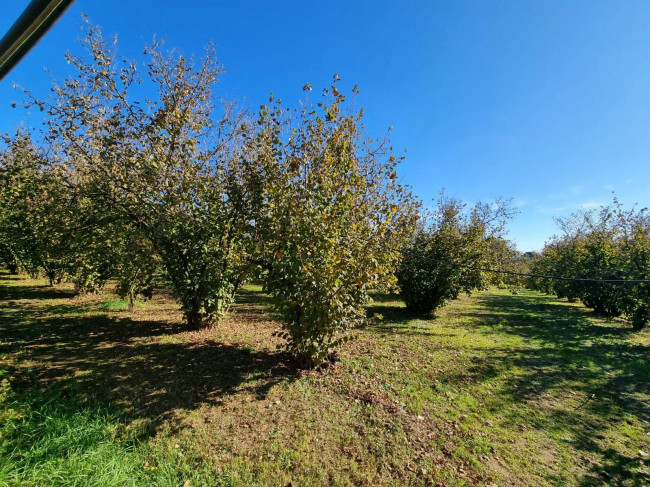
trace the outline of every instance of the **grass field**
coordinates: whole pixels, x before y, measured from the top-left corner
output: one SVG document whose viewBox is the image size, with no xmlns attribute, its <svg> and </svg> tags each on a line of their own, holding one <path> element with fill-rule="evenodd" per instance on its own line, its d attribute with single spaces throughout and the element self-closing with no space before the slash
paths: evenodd
<svg viewBox="0 0 650 487">
<path fill-rule="evenodd" d="M 157 486 L 499 485 L 634 485 L 650 485 L 650 332 L 634 333 L 622 321 L 600 319 L 584 308 L 533 292 L 486 291 L 457 300 L 433 318 L 409 316 L 395 296 L 377 296 L 371 311 L 383 314 L 382 322 L 359 331 L 359 339 L 342 347 L 339 362 L 325 371 L 298 371 L 277 348 L 271 333 L 279 326 L 261 289 L 250 286 L 241 291 L 235 310 L 216 328 L 198 332 L 183 332 L 181 317 L 172 300 L 162 295 L 131 312 L 111 293 L 77 299 L 69 288 L 48 288 L 44 282 L 0 273 L 0 485 Z"/>
</svg>

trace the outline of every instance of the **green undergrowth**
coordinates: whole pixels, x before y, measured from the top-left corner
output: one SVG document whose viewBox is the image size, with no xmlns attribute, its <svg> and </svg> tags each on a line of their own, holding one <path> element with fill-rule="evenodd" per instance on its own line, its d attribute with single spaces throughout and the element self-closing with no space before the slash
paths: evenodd
<svg viewBox="0 0 650 487">
<path fill-rule="evenodd" d="M 215 475 L 210 471 L 201 470 L 188 463 L 170 443 L 169 439 L 155 444 L 142 438 L 147 436 L 146 427 L 141 430 L 126 427 L 124 419 L 108 405 L 90 403 L 80 404 L 53 391 L 48 391 L 44 394 L 13 395 L 5 381 L 0 412 L 0 485 L 15 486 L 94 486 L 115 485 L 127 486 L 148 485 L 171 486 L 182 485 L 187 478 L 199 481 L 196 485 L 214 485 Z"/>
<path fill-rule="evenodd" d="M 605 320 L 580 306 L 524 290 L 513 296 L 506 290 L 492 290 L 454 301 L 435 316 L 410 316 L 395 295 L 377 295 L 368 312 L 384 318 L 358 331 L 359 338 L 342 346 L 337 363 L 321 371 L 299 371 L 276 347 L 277 318 L 260 286 L 245 286 L 227 320 L 212 330 L 184 332 L 180 315 L 167 297 L 158 297 L 129 313 L 112 293 L 80 300 L 67 288 L 48 288 L 42 282 L 0 274 L 0 485 L 192 486 L 471 485 L 641 486 L 650 483 L 649 459 L 650 447 L 650 333 L 633 331 L 621 320 Z"/>
</svg>

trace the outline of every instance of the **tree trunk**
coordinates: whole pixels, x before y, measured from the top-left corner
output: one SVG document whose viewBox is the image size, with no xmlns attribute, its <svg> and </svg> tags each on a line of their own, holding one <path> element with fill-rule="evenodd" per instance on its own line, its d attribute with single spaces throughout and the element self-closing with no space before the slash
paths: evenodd
<svg viewBox="0 0 650 487">
<path fill-rule="evenodd" d="M 55 271 L 49 270 L 45 272 L 47 277 L 48 278 L 50 287 L 53 287 L 55 283 L 56 278 L 56 274 Z"/>
<path fill-rule="evenodd" d="M 129 312 L 133 312 L 134 311 L 135 303 L 135 293 L 133 289 L 131 289 L 128 294 L 129 300 L 128 310 Z"/>
<path fill-rule="evenodd" d="M 632 318 L 633 328 L 636 331 L 642 330 L 646 325 L 648 321 L 648 308 L 642 305 L 634 311 Z"/>
<path fill-rule="evenodd" d="M 192 303 L 188 309 L 185 314 L 187 325 L 190 330 L 197 330 L 208 327 L 210 323 L 206 318 L 202 312 L 201 314 L 199 303 Z"/>
</svg>

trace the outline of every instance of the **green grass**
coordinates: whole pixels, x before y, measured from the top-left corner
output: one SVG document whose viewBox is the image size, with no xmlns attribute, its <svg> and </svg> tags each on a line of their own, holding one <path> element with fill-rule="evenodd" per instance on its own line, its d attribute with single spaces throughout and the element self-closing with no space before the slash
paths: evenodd
<svg viewBox="0 0 650 487">
<path fill-rule="evenodd" d="M 105 311 L 124 311 L 128 310 L 129 304 L 128 300 L 120 299 L 111 299 L 106 301 L 102 304 L 101 309 Z M 146 306 L 146 303 L 139 301 L 135 301 L 135 308 L 142 308 Z"/>
<path fill-rule="evenodd" d="M 69 288 L 49 288 L 42 282 L 0 273 L 0 485 L 215 486 L 436 485 L 649 485 L 650 437 L 650 333 L 633 333 L 623 321 L 601 319 L 582 307 L 533 292 L 488 291 L 454 301 L 435 317 L 410 316 L 394 296 L 379 294 L 368 312 L 384 315 L 383 321 L 359 330 L 360 338 L 342 347 L 339 362 L 325 371 L 299 371 L 277 347 L 272 332 L 279 324 L 258 286 L 245 286 L 229 318 L 212 330 L 184 332 L 180 313 L 168 296 L 160 296 L 129 313 L 113 293 L 77 299 Z"/>
<path fill-rule="evenodd" d="M 2 444 L 0 460 L 0 483 L 4 485 L 37 486 L 49 485 L 82 486 L 120 485 L 125 486 L 149 485 L 172 486 L 182 484 L 186 477 L 201 482 L 196 485 L 213 485 L 216 478 L 212 472 L 194 468 L 176 449 L 159 445 L 154 447 L 141 437 L 147 432 L 125 427 L 119 415 L 102 405 L 80 405 L 50 390 L 46 397 L 36 397 L 6 398 L 0 419 L 2 423 Z"/>
</svg>

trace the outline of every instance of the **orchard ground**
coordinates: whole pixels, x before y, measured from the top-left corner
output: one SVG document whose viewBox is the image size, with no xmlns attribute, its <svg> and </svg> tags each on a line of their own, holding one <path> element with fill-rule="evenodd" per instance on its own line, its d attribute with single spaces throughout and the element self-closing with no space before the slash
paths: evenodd
<svg viewBox="0 0 650 487">
<path fill-rule="evenodd" d="M 45 282 L 0 273 L 0 485 L 240 486 L 413 485 L 648 485 L 650 473 L 650 330 L 635 333 L 621 319 L 602 320 L 584 307 L 531 291 L 490 290 L 454 301 L 433 317 L 411 317 L 394 294 L 377 296 L 368 313 L 381 313 L 383 320 L 358 331 L 359 339 L 342 346 L 337 363 L 322 371 L 300 371 L 276 347 L 279 341 L 271 335 L 280 325 L 259 287 L 248 286 L 239 293 L 237 304 L 224 322 L 211 330 L 184 332 L 181 314 L 169 296 L 159 295 L 131 312 L 112 293 L 79 298 L 67 287 L 48 288 Z"/>
</svg>

